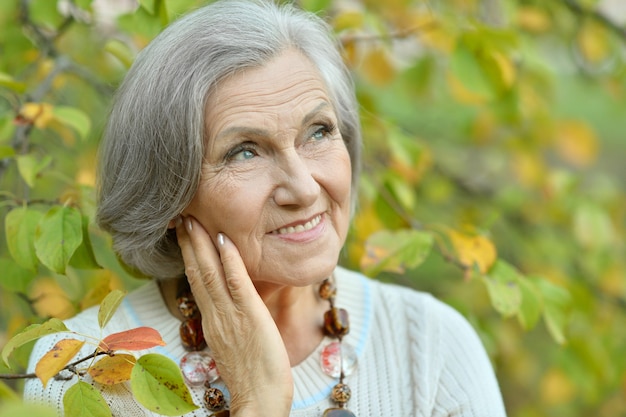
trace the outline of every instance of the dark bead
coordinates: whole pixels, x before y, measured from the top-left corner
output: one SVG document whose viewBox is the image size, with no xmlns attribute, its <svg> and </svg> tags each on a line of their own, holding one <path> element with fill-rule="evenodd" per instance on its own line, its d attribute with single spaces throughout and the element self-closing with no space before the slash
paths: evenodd
<svg viewBox="0 0 626 417">
<path fill-rule="evenodd" d="M 325 410 L 325 411 L 322 417 L 355 417 L 355 415 L 350 411 L 346 409 L 342 408 L 332 408 Z"/>
<path fill-rule="evenodd" d="M 192 319 L 188 319 L 182 322 L 179 329 L 180 333 L 181 343 L 186 350 L 193 351 L 198 351 L 203 349 L 206 347 L 206 343 L 203 334 L 201 319 L 199 318 L 194 318 Z"/>
<path fill-rule="evenodd" d="M 196 318 L 199 314 L 199 310 L 192 295 L 183 295 L 178 297 L 177 298 L 177 306 L 181 314 L 186 318 Z"/>
<path fill-rule="evenodd" d="M 211 413 L 211 417 L 229 417 L 230 415 L 229 409 L 228 411 L 227 409 L 225 410 L 218 411 L 212 414 Z"/>
<path fill-rule="evenodd" d="M 321 285 L 319 289 L 319 294 L 322 299 L 326 300 L 330 300 L 330 299 L 335 297 L 336 295 L 336 288 L 335 284 L 331 281 L 329 280 L 325 280 Z"/>
<path fill-rule="evenodd" d="M 341 337 L 349 333 L 349 319 L 347 311 L 344 309 L 334 307 L 324 313 L 324 328 L 327 334 L 331 336 L 337 337 Z"/>
<path fill-rule="evenodd" d="M 333 388 L 332 392 L 331 397 L 338 405 L 342 406 L 346 404 L 350 399 L 351 395 L 351 391 L 348 385 L 343 383 L 337 383 Z"/>
<path fill-rule="evenodd" d="M 204 401 L 206 408 L 212 411 L 218 411 L 223 409 L 225 405 L 225 399 L 222 391 L 217 388 L 210 387 L 206 390 L 204 396 Z"/>
</svg>

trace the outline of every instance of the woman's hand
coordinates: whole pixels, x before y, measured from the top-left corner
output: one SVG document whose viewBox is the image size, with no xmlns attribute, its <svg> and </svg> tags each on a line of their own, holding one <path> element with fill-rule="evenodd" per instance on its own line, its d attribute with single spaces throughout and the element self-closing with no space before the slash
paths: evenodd
<svg viewBox="0 0 626 417">
<path fill-rule="evenodd" d="M 288 416 L 293 396 L 293 383 L 288 355 L 280 334 L 269 312 L 252 283 L 238 250 L 231 240 L 223 234 L 218 234 L 216 246 L 202 225 L 192 217 L 177 220 L 176 229 L 178 240 L 184 259 L 188 281 L 202 315 L 202 321 L 205 338 L 215 360 L 221 377 L 231 393 L 231 416 Z"/>
</svg>

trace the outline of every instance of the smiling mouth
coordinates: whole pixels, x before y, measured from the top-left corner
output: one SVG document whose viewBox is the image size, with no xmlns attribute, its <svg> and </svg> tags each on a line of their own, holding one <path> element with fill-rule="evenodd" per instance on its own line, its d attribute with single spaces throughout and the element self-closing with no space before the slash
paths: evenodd
<svg viewBox="0 0 626 417">
<path fill-rule="evenodd" d="M 321 213 L 309 221 L 301 225 L 285 227 L 272 231 L 271 234 L 275 234 L 280 235 L 285 234 L 300 233 L 309 230 L 313 229 L 315 227 L 321 222 L 322 217 Z"/>
</svg>

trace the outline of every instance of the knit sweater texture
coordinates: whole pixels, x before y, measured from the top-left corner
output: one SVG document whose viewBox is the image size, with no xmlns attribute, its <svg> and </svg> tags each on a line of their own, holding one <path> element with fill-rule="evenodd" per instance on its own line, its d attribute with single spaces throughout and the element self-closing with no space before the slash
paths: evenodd
<svg viewBox="0 0 626 417">
<path fill-rule="evenodd" d="M 358 366 L 345 380 L 353 392 L 347 407 L 358 417 L 434 417 L 453 416 L 476 417 L 500 417 L 505 415 L 501 394 L 489 359 L 476 333 L 467 321 L 453 309 L 429 295 L 406 288 L 369 279 L 360 274 L 338 267 L 335 273 L 338 291 L 335 305 L 350 312 L 350 333 L 342 340 L 354 348 L 358 357 Z M 103 331 L 98 327 L 98 307 L 90 308 L 65 322 L 68 328 L 79 333 L 99 337 L 141 326 L 151 327 L 159 331 L 167 345 L 136 353 L 136 357 L 146 353 L 162 353 L 176 362 L 186 353 L 180 343 L 179 330 L 180 321 L 169 313 L 155 281 L 151 281 L 128 295 Z M 332 340 L 325 338 L 311 355 L 292 369 L 295 388 L 290 417 L 320 417 L 327 408 L 334 406 L 329 399 L 331 391 L 337 380 L 324 374 L 320 366 L 320 351 Z M 107 387 L 92 381 L 88 375 L 83 378 L 102 392 L 115 417 L 159 417 L 134 401 L 129 382 Z M 77 381 L 75 377 L 69 381 L 50 380 L 45 388 L 37 378 L 26 382 L 24 394 L 28 402 L 51 404 L 63 416 L 63 393 Z M 68 338 L 68 334 L 57 334 L 42 338 L 36 344 L 31 356 L 29 372 L 33 371 L 37 361 L 61 339 Z M 195 388 L 190 390 L 198 409 L 184 417 L 210 416 L 210 412 L 202 407 L 203 388 Z M 78 355 L 83 356 L 93 353 L 93 345 L 86 345 Z M 218 381 L 214 385 L 223 389 L 228 397 L 227 389 Z M 273 407 L 269 400 L 266 407 Z"/>
</svg>

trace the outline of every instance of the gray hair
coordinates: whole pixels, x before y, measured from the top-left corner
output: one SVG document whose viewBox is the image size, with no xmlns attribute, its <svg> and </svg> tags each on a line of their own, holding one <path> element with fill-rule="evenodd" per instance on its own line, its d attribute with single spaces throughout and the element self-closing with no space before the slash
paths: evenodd
<svg viewBox="0 0 626 417">
<path fill-rule="evenodd" d="M 261 66 L 288 48 L 297 48 L 316 65 L 326 85 L 338 119 L 338 126 L 350 155 L 352 166 L 353 203 L 360 170 L 361 131 L 352 80 L 341 58 L 338 47 L 329 28 L 320 17 L 288 5 L 280 6 L 265 0 L 224 0 L 201 8 L 177 20 L 156 37 L 137 57 L 116 95 L 100 150 L 98 176 L 98 225 L 112 235 L 115 250 L 124 262 L 145 274 L 159 279 L 183 275 L 184 265 L 174 230 L 168 230 L 168 223 L 187 207 L 197 190 L 205 148 L 205 106 L 208 95 L 223 78 L 241 69 Z"/>
</svg>

